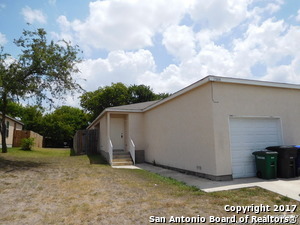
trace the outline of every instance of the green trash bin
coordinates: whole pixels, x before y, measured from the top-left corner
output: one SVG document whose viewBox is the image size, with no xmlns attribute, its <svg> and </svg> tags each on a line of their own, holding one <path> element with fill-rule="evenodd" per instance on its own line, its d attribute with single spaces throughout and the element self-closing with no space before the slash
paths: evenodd
<svg viewBox="0 0 300 225">
<path fill-rule="evenodd" d="M 252 153 L 255 156 L 256 168 L 257 173 L 256 174 L 258 178 L 269 179 L 276 179 L 277 177 L 277 157 L 278 153 L 277 152 L 269 151 L 257 151 Z"/>
</svg>

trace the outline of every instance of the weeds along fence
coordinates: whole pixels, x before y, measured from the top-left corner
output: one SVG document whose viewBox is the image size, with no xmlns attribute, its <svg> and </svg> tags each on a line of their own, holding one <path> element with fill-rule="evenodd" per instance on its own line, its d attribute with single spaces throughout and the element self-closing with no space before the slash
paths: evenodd
<svg viewBox="0 0 300 225">
<path fill-rule="evenodd" d="M 13 142 L 13 147 L 20 147 L 21 145 L 21 140 L 25 138 L 34 138 L 34 146 L 32 147 L 41 148 L 43 147 L 43 136 L 42 136 L 39 134 L 32 131 L 24 130 L 16 130 L 14 131 Z"/>
<path fill-rule="evenodd" d="M 97 154 L 98 147 L 99 131 L 98 129 L 94 129 L 92 130 L 81 130 L 77 131 L 73 139 L 73 149 L 75 154 L 78 155 L 83 154 L 92 155 Z"/>
</svg>

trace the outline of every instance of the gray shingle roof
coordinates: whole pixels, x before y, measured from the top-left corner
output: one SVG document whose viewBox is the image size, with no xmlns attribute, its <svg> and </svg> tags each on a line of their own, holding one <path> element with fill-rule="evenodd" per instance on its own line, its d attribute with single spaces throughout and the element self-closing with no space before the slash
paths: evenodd
<svg viewBox="0 0 300 225">
<path fill-rule="evenodd" d="M 24 125 L 24 123 L 23 123 L 19 120 L 15 118 L 11 117 L 7 115 L 6 114 L 6 118 L 7 118 L 16 122 L 22 125 Z M 2 117 L 2 113 L 0 113 L 0 120 Z"/>
<path fill-rule="evenodd" d="M 107 108 L 108 111 L 116 111 L 121 110 L 121 111 L 125 110 L 125 111 L 129 110 L 127 111 L 134 110 L 132 111 L 138 110 L 142 110 L 148 107 L 149 106 L 154 104 L 160 100 L 155 100 L 157 101 L 151 101 L 139 103 L 126 105 L 118 106 Z"/>
</svg>

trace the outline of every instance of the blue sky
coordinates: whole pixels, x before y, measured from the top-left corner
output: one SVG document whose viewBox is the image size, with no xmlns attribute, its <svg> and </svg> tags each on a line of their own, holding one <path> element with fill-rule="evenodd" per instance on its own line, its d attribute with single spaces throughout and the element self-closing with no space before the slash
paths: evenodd
<svg viewBox="0 0 300 225">
<path fill-rule="evenodd" d="M 96 90 L 100 86 L 109 85 L 113 82 L 122 82 L 128 85 L 133 84 L 145 84 L 151 86 L 155 92 L 174 92 L 208 75 L 214 75 L 300 84 L 300 0 L 294 0 L 154 0 L 110 0 L 96 1 L 74 0 L 0 0 L 0 45 L 4 46 L 4 50 L 14 56 L 18 55 L 18 49 L 13 45 L 13 40 L 21 35 L 23 29 L 28 29 L 28 22 L 32 28 L 44 28 L 47 32 L 50 39 L 58 40 L 63 39 L 79 45 L 83 52 L 84 61 L 78 66 L 82 72 L 78 75 L 80 84 L 88 91 Z M 67 104 L 78 106 L 77 96 L 68 96 Z"/>
</svg>

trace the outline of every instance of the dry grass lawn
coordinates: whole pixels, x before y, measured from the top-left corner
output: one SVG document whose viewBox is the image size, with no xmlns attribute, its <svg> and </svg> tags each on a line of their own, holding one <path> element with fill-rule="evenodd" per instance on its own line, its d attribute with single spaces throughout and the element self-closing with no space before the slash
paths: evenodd
<svg viewBox="0 0 300 225">
<path fill-rule="evenodd" d="M 241 216 L 234 213 L 224 212 L 224 205 L 258 205 L 262 204 L 269 205 L 288 205 L 297 204 L 298 208 L 295 214 L 299 215 L 299 202 L 278 195 L 258 188 L 252 188 L 214 193 L 205 193 L 193 187 L 189 187 L 177 181 L 141 170 L 134 170 L 114 169 L 107 165 L 98 157 L 77 156 L 71 157 L 69 150 L 39 149 L 30 152 L 17 149 L 9 149 L 9 153 L 5 154 L 0 153 L 0 224 L 31 224 L 149 224 L 149 216 L 165 217 L 176 216 L 194 217 L 199 215 L 207 218 L 211 216 L 230 216 L 234 215 Z"/>
</svg>

